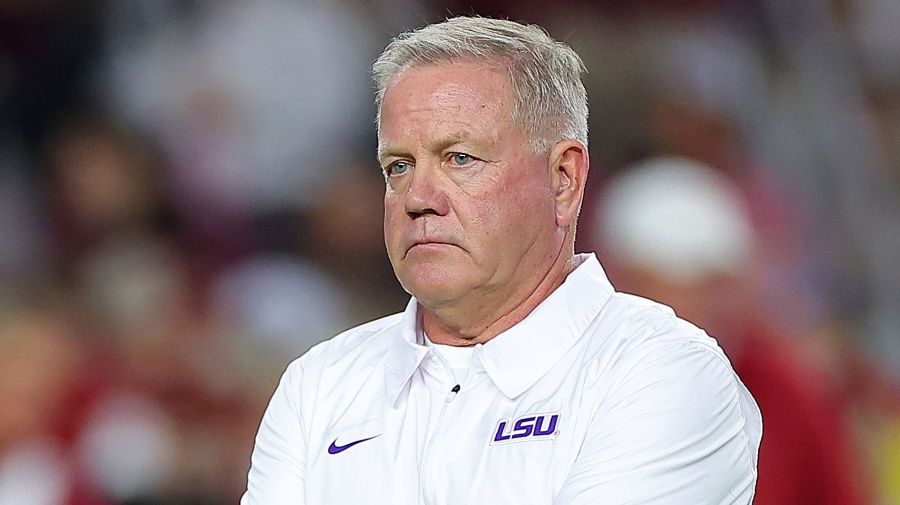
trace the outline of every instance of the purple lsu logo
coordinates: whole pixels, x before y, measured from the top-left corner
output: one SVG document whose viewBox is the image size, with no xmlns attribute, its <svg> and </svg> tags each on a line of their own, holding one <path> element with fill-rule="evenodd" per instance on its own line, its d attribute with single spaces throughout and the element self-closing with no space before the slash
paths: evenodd
<svg viewBox="0 0 900 505">
<path fill-rule="evenodd" d="M 514 421 L 507 419 L 500 421 L 495 432 L 491 445 L 538 439 L 547 439 L 552 438 L 558 435 L 556 429 L 558 422 L 559 414 L 544 414 L 542 415 L 529 415 L 519 418 Z"/>
</svg>

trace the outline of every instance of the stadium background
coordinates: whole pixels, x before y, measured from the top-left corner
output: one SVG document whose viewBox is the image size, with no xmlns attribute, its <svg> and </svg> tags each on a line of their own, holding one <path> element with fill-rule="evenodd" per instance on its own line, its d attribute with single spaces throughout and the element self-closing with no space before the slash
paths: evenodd
<svg viewBox="0 0 900 505">
<path fill-rule="evenodd" d="M 592 174 L 579 235 L 579 249 L 604 251 L 597 209 L 607 181 L 645 159 L 662 155 L 687 155 L 729 178 L 749 210 L 755 235 L 752 311 L 813 380 L 815 392 L 835 408 L 854 455 L 846 474 L 872 504 L 900 504 L 900 3 L 892 0 L 599 0 L 440 2 L 421 0 L 133 0 L 101 1 L 7 0 L 0 2 L 0 505 L 235 504 L 243 489 L 256 426 L 278 377 L 291 358 L 343 328 L 402 309 L 406 301 L 384 254 L 380 228 L 382 180 L 375 158 L 370 64 L 392 35 L 453 14 L 498 15 L 540 24 L 578 49 L 589 69 Z"/>
</svg>

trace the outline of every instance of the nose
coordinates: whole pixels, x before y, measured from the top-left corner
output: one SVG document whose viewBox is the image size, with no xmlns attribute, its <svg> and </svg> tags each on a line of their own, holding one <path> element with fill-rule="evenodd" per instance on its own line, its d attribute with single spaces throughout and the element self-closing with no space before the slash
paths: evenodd
<svg viewBox="0 0 900 505">
<path fill-rule="evenodd" d="M 419 163 L 414 169 L 405 196 L 405 210 L 410 217 L 415 218 L 425 215 L 446 215 L 449 211 L 449 203 L 441 184 L 441 174 L 440 169 Z"/>
</svg>

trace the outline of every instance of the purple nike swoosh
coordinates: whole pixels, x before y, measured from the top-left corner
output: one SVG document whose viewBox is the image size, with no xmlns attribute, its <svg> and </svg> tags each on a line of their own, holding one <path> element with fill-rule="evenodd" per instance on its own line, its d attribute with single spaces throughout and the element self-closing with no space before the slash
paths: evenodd
<svg viewBox="0 0 900 505">
<path fill-rule="evenodd" d="M 328 454 L 337 454 L 356 445 L 361 443 L 375 438 L 380 435 L 375 435 L 375 436 L 355 441 L 345 445 L 341 446 L 336 445 L 337 439 L 332 443 L 328 449 Z"/>
</svg>

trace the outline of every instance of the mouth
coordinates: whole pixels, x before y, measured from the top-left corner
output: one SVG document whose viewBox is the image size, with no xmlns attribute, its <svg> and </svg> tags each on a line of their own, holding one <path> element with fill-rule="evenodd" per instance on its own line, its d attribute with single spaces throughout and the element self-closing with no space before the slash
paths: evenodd
<svg viewBox="0 0 900 505">
<path fill-rule="evenodd" d="M 423 252 L 421 253 L 432 252 L 439 252 L 448 248 L 457 248 L 460 246 L 449 242 L 439 240 L 423 239 L 415 241 L 406 251 L 406 256 L 415 251 L 416 253 Z"/>
</svg>

